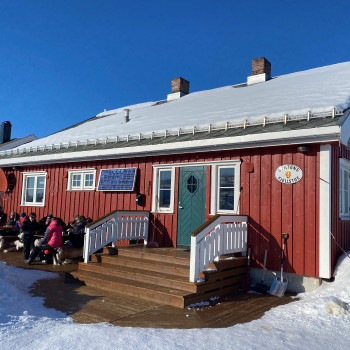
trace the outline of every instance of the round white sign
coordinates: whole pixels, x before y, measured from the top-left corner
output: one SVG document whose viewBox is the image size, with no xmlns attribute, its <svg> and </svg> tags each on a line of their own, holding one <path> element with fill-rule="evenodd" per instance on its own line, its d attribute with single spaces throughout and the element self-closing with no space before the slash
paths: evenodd
<svg viewBox="0 0 350 350">
<path fill-rule="evenodd" d="M 297 182 L 302 179 L 303 173 L 302 171 L 298 166 L 290 164 L 285 164 L 287 165 L 282 165 L 278 167 L 275 173 L 275 178 L 280 182 L 286 184 L 292 184 Z"/>
</svg>

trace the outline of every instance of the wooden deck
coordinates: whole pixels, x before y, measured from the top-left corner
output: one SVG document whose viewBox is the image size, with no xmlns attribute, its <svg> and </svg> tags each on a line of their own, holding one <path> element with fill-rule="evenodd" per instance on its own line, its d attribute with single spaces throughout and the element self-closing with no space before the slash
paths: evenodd
<svg viewBox="0 0 350 350">
<path fill-rule="evenodd" d="M 28 266 L 24 264 L 22 252 L 12 252 L 6 253 L 0 252 L 0 260 L 4 261 L 9 265 L 14 265 L 21 268 L 46 270 L 52 272 L 57 272 L 57 279 L 41 280 L 35 283 L 30 289 L 31 295 L 42 297 L 46 307 L 58 310 L 70 316 L 78 323 L 89 323 L 108 322 L 117 326 L 160 328 L 219 328 L 232 326 L 239 323 L 249 322 L 262 317 L 265 312 L 274 307 L 294 301 L 289 295 L 279 298 L 268 295 L 240 292 L 234 294 L 228 298 L 216 301 L 210 306 L 183 309 L 165 305 L 158 304 L 152 301 L 147 301 L 127 296 L 117 292 L 111 292 L 82 285 L 75 282 L 66 276 L 77 269 L 77 265 L 63 265 L 59 266 L 47 265 L 38 262 Z"/>
</svg>

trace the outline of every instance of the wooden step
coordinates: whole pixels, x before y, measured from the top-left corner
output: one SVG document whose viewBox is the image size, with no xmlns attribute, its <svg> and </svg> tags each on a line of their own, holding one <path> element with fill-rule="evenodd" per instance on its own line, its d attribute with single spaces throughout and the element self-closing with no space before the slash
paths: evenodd
<svg viewBox="0 0 350 350">
<path fill-rule="evenodd" d="M 247 272 L 247 257 L 231 257 L 223 256 L 220 261 L 209 264 L 208 268 L 199 275 L 204 281 L 193 283 L 189 282 L 189 253 L 174 248 L 148 249 L 138 246 L 131 248 L 125 247 L 119 248 L 108 247 L 104 249 L 104 253 L 93 254 L 91 263 L 79 263 L 77 272 L 71 273 L 74 277 L 78 278 L 93 287 L 124 293 L 142 299 L 150 300 L 178 307 L 183 307 L 207 300 L 213 297 L 219 297 L 233 293 L 240 288 L 243 278 Z"/>
<path fill-rule="evenodd" d="M 229 278 L 217 281 L 211 282 L 206 282 L 208 281 L 196 283 L 197 287 L 197 289 L 196 293 L 199 294 L 205 294 L 209 292 L 216 291 L 230 286 L 231 285 L 242 284 L 243 276 L 245 275 L 235 275 Z"/>
<path fill-rule="evenodd" d="M 82 281 L 87 285 L 93 287 L 111 291 L 121 293 L 143 299 L 155 301 L 161 304 L 165 304 L 183 308 L 184 306 L 184 292 L 177 289 L 164 287 L 142 282 L 129 280 L 116 277 L 99 274 L 93 274 L 88 272 L 76 271 L 71 273 L 73 277 L 77 278 Z"/>
<path fill-rule="evenodd" d="M 116 265 L 129 267 L 134 268 L 138 268 L 142 267 L 143 269 L 152 271 L 157 272 L 162 272 L 167 274 L 174 275 L 183 276 L 189 278 L 189 266 L 174 264 L 165 262 L 148 260 L 135 258 L 119 255 L 94 254 L 91 259 L 92 262 L 96 262 L 107 263 L 112 265 Z"/>
<path fill-rule="evenodd" d="M 178 289 L 188 293 L 197 293 L 197 286 L 193 283 L 189 282 L 189 278 L 187 277 L 176 275 L 171 275 L 161 272 L 157 272 L 142 268 L 144 267 L 139 265 L 139 268 L 133 268 L 126 266 L 113 265 L 106 263 L 94 263 L 92 262 L 87 264 L 81 263 L 79 266 L 79 272 L 88 272 L 112 276 L 136 281 L 150 283 L 172 289 Z"/>
<path fill-rule="evenodd" d="M 190 305 L 206 301 L 212 298 L 226 296 L 234 293 L 241 287 L 241 283 L 238 283 L 234 285 L 231 285 L 227 287 L 202 294 L 198 294 L 186 295 L 184 298 L 184 307 L 190 306 Z"/>
<path fill-rule="evenodd" d="M 247 266 L 247 257 L 228 257 L 222 256 L 219 261 L 214 261 L 212 262 L 208 265 L 207 269 L 213 269 L 219 272 L 219 271 L 223 271 L 229 269 L 230 269 L 241 266 Z"/>
<path fill-rule="evenodd" d="M 151 248 L 146 248 L 138 246 L 134 247 L 126 246 L 128 247 L 119 247 L 115 248 L 109 247 L 105 247 L 104 253 L 109 254 L 115 249 L 117 255 L 121 256 L 134 257 L 132 258 L 142 259 L 161 262 L 173 263 L 177 265 L 182 265 L 188 267 L 190 266 L 190 261 L 189 252 L 182 250 L 174 248 L 157 249 Z"/>
</svg>

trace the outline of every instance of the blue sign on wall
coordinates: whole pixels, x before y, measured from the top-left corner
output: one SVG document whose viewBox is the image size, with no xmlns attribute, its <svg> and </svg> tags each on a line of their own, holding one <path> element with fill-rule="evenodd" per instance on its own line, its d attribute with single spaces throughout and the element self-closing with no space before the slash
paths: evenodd
<svg viewBox="0 0 350 350">
<path fill-rule="evenodd" d="M 101 169 L 97 190 L 100 191 L 133 191 L 137 172 L 137 168 L 118 168 L 114 169 Z"/>
</svg>

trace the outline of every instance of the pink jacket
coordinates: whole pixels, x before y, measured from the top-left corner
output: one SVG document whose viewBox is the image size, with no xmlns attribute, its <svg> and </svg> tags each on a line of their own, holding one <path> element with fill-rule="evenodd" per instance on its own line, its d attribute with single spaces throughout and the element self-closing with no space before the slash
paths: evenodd
<svg viewBox="0 0 350 350">
<path fill-rule="evenodd" d="M 49 231 L 46 241 L 51 247 L 56 248 L 60 247 L 62 244 L 62 226 L 57 224 L 57 221 L 53 220 L 48 227 Z"/>
</svg>

